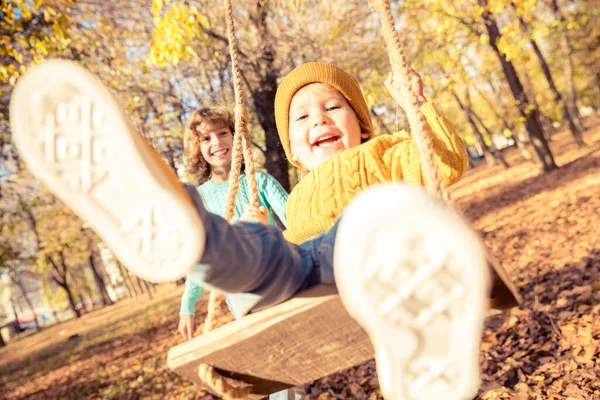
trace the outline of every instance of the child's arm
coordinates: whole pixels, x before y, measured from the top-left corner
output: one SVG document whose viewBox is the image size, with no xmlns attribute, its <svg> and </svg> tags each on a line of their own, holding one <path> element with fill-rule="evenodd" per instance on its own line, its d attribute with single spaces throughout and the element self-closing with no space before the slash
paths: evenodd
<svg viewBox="0 0 600 400">
<path fill-rule="evenodd" d="M 435 105 L 427 100 L 423 94 L 423 86 L 421 78 L 416 72 L 412 70 L 411 86 L 417 97 L 417 103 L 427 122 L 426 126 L 428 133 L 432 140 L 432 145 L 436 160 L 439 166 L 441 174 L 447 185 L 451 185 L 460 179 L 468 163 L 468 158 L 465 145 L 450 121 L 443 117 Z M 401 179 L 410 183 L 424 184 L 424 179 L 417 144 L 406 132 L 398 133 L 399 143 L 388 149 L 383 156 L 385 164 L 389 166 L 392 180 Z M 401 107 L 409 101 L 408 94 L 401 92 L 398 86 L 391 78 L 386 81 L 387 89 Z"/>
<path fill-rule="evenodd" d="M 182 296 L 182 300 L 180 310 L 180 314 L 195 315 L 195 306 L 198 301 L 204 292 L 204 288 L 200 286 L 191 280 L 190 279 L 186 279 L 184 292 Z"/>
<path fill-rule="evenodd" d="M 198 285 L 189 279 L 186 279 L 184 292 L 182 298 L 180 312 L 180 320 L 178 326 L 178 330 L 185 339 L 192 339 L 195 329 L 194 322 L 195 306 L 204 291 L 204 288 Z"/>
<path fill-rule="evenodd" d="M 178 330 L 183 337 L 188 340 L 193 338 L 194 333 L 195 329 L 194 315 L 180 314 L 180 317 L 178 326 Z"/>
<path fill-rule="evenodd" d="M 269 174 L 265 173 L 257 174 L 257 178 L 260 177 L 259 189 L 263 194 L 268 203 L 269 208 L 271 208 L 285 227 L 287 227 L 287 223 L 285 215 L 285 210 L 288 197 L 289 196 L 287 192 L 275 178 Z"/>
</svg>

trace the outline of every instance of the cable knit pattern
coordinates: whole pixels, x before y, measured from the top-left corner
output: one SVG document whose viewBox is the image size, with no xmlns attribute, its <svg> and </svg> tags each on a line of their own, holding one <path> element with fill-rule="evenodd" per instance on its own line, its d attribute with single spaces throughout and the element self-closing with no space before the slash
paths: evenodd
<svg viewBox="0 0 600 400">
<path fill-rule="evenodd" d="M 334 223 L 342 211 L 359 192 L 367 187 L 381 182 L 398 181 L 421 185 L 425 183 L 421 167 L 418 149 L 414 140 L 404 130 L 396 134 L 380 136 L 356 147 L 346 150 L 322 164 L 306 175 L 291 192 L 286 208 L 289 224 L 285 235 L 286 239 L 294 243 L 300 243 L 330 228 Z M 468 159 L 464 143 L 448 120 L 443 117 L 432 103 L 427 103 L 420 108 L 429 124 L 429 132 L 432 136 L 434 151 L 438 160 L 443 179 L 449 185 L 459 180 L 467 166 Z"/>
<path fill-rule="evenodd" d="M 256 172 L 256 178 L 260 205 L 268 209 L 269 223 L 275 226 L 275 220 L 272 214 L 275 213 L 284 226 L 286 226 L 285 210 L 288 194 L 275 178 L 266 173 L 260 172 Z M 208 180 L 197 188 L 205 207 L 211 213 L 222 216 L 225 212 L 225 205 L 229 184 L 228 182 L 224 182 L 216 183 Z M 185 314 L 194 315 L 195 305 L 204 292 L 203 288 L 187 278 L 181 304 L 180 314 Z M 248 184 L 245 173 L 241 173 L 239 179 L 239 191 L 236 199 L 235 208 L 234 221 L 238 220 L 243 212 L 245 206 L 250 203 L 250 196 Z"/>
</svg>

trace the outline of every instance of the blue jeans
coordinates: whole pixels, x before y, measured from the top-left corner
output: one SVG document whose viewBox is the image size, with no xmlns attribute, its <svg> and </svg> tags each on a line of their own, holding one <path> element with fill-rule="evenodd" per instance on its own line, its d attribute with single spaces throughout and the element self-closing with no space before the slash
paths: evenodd
<svg viewBox="0 0 600 400">
<path fill-rule="evenodd" d="M 188 273 L 188 278 L 202 286 L 211 287 L 227 294 L 229 306 L 236 318 L 284 302 L 300 291 L 322 283 L 334 283 L 333 252 L 338 222 L 327 231 L 297 246 L 286 241 L 281 230 L 274 226 L 251 222 L 238 222 L 232 225 L 226 220 L 205 210 L 196 190 L 186 187 L 204 224 L 206 235 L 205 248 L 199 264 Z"/>
</svg>

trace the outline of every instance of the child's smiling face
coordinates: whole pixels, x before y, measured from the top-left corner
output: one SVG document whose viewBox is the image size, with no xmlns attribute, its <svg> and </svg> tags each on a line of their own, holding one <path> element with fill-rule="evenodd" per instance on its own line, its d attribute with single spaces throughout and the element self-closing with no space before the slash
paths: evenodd
<svg viewBox="0 0 600 400">
<path fill-rule="evenodd" d="M 229 127 L 223 122 L 204 122 L 199 126 L 198 133 L 200 137 L 200 150 L 202 155 L 208 164 L 212 167 L 223 167 L 231 164 L 231 155 L 233 147 L 233 135 Z"/>
<path fill-rule="evenodd" d="M 359 120 L 355 112 L 343 95 L 337 90 L 327 84 L 313 83 L 302 88 L 296 92 L 291 101 L 289 115 L 289 132 L 292 160 L 309 171 L 315 168 L 332 157 L 347 149 L 357 146 L 361 143 L 361 130 Z"/>
</svg>

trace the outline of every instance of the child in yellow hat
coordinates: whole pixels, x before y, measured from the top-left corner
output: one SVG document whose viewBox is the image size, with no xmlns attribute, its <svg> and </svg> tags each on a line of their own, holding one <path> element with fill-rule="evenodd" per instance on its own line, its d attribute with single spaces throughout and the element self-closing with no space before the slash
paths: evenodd
<svg viewBox="0 0 600 400">
<path fill-rule="evenodd" d="M 289 198 L 285 212 L 290 220 L 286 238 L 295 243 L 299 243 L 331 227 L 354 196 L 367 187 L 380 182 L 400 181 L 420 185 L 424 183 L 416 142 L 405 132 L 373 138 L 373 128 L 370 110 L 357 81 L 354 77 L 334 65 L 320 62 L 310 62 L 300 66 L 289 73 L 278 88 L 275 103 L 276 122 L 282 145 L 288 158 L 295 166 L 312 172 L 304 176 Z M 438 159 L 442 175 L 449 186 L 459 180 L 467 166 L 468 160 L 464 144 L 451 123 L 441 115 L 433 103 L 426 101 L 420 76 L 413 71 L 413 86 L 417 93 L 417 102 L 428 123 L 433 140 L 433 149 Z M 407 101 L 406 94 L 397 89 L 392 80 L 388 79 L 386 86 L 400 106 L 404 108 Z"/>
<path fill-rule="evenodd" d="M 322 63 L 307 63 L 290 72 L 278 88 L 275 110 L 280 139 L 291 162 L 309 172 L 293 190 L 287 203 L 288 241 L 277 227 L 255 222 L 231 223 L 206 211 L 195 188 L 183 187 L 166 165 L 128 123 L 110 94 L 93 76 L 66 62 L 53 61 L 35 68 L 17 83 L 11 103 L 11 122 L 16 142 L 31 170 L 80 215 L 85 218 L 130 270 L 147 280 L 170 281 L 185 275 L 199 284 L 226 292 L 240 315 L 273 306 L 314 285 L 335 282 L 349 313 L 361 324 L 373 340 L 382 394 L 389 399 L 461 399 L 475 396 L 478 386 L 478 352 L 489 287 L 489 277 L 484 250 L 479 238 L 467 223 L 419 186 L 423 181 L 419 158 L 414 141 L 407 134 L 372 137 L 372 125 L 365 99 L 356 80 L 338 67 Z M 416 76 L 417 96 L 430 128 L 435 153 L 447 183 L 459 180 L 467 161 L 464 145 L 450 124 L 422 94 L 420 79 Z M 391 80 L 387 86 L 401 107 L 405 99 Z"/>
</svg>

